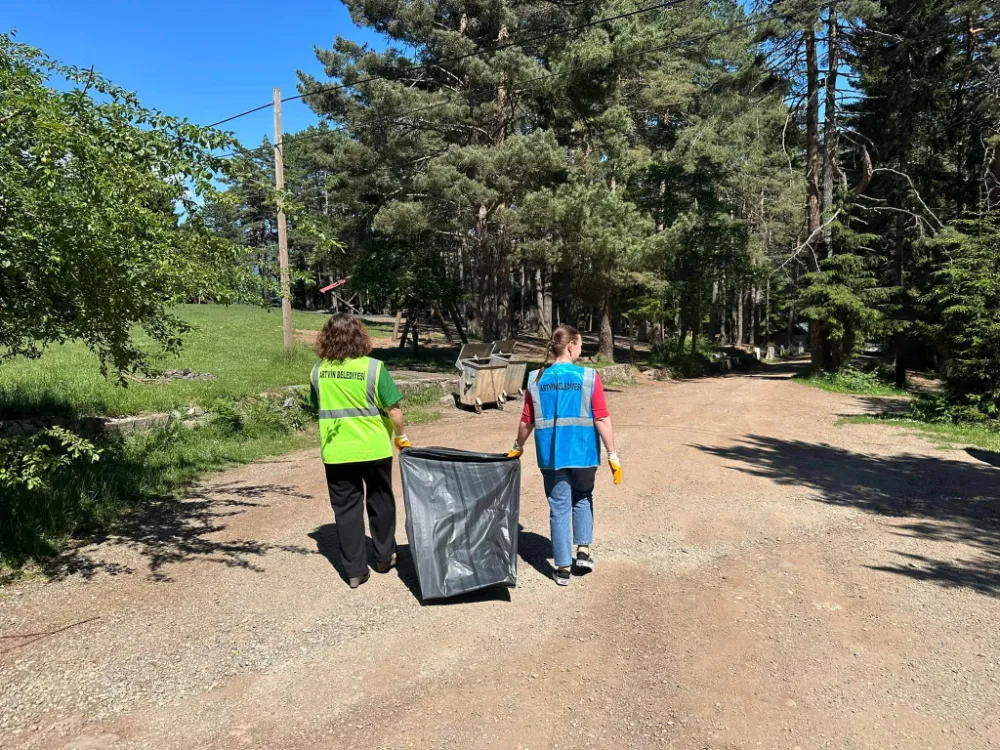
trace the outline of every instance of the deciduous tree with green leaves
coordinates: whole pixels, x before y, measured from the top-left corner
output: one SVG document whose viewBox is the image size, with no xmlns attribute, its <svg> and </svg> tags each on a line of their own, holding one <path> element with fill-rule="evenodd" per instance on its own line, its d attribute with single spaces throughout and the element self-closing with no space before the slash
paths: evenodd
<svg viewBox="0 0 1000 750">
<path fill-rule="evenodd" d="M 33 48 L 16 42 L 8 35 L 0 35 L 0 308 L 0 359 L 39 355 L 46 345 L 78 338 L 98 354 L 104 367 L 121 372 L 143 367 L 147 357 L 132 335 L 138 326 L 166 350 L 177 350 L 186 325 L 169 310 L 174 302 L 197 296 L 225 299 L 237 294 L 246 265 L 241 247 L 206 228 L 201 208 L 204 197 L 214 194 L 213 178 L 225 166 L 212 152 L 231 143 L 227 136 L 141 106 L 136 95 L 117 87 L 96 72 L 58 65 Z M 53 78 L 69 81 L 68 91 L 52 87 Z"/>
</svg>

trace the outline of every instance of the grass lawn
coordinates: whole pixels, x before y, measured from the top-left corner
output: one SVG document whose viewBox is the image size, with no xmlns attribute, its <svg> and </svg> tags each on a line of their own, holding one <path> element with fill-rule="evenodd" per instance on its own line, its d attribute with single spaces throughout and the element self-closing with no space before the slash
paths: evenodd
<svg viewBox="0 0 1000 750">
<path fill-rule="evenodd" d="M 280 311 L 243 306 L 185 305 L 179 308 L 180 316 L 195 327 L 184 339 L 184 348 L 179 357 L 157 356 L 153 366 L 163 369 L 186 369 L 217 376 L 217 380 L 172 382 L 159 384 L 131 383 L 125 388 L 101 376 L 97 357 L 81 344 L 74 342 L 51 347 L 37 360 L 20 359 L 0 364 L 0 419 L 37 414 L 73 416 L 83 414 L 120 415 L 159 411 L 196 405 L 205 405 L 220 397 L 241 397 L 258 393 L 272 387 L 307 383 L 316 356 L 306 345 L 297 345 L 293 356 L 287 357 L 283 354 Z M 314 313 L 293 312 L 293 328 L 300 330 L 320 330 L 328 316 Z"/>
<path fill-rule="evenodd" d="M 942 447 L 975 447 L 1000 453 L 1000 432 L 983 426 L 928 423 L 904 418 L 878 417 L 860 415 L 841 418 L 838 424 L 874 424 L 894 426 L 914 430 Z"/>
</svg>

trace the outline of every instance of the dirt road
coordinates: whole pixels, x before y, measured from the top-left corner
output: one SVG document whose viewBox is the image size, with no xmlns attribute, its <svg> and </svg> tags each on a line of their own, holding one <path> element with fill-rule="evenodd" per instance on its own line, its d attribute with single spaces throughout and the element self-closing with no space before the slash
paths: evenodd
<svg viewBox="0 0 1000 750">
<path fill-rule="evenodd" d="M 941 450 L 896 428 L 835 424 L 838 415 L 871 409 L 866 399 L 826 394 L 788 381 L 788 371 L 775 368 L 754 375 L 636 386 L 609 395 L 626 481 L 616 489 L 602 468 L 596 492 L 596 572 L 562 590 L 548 578 L 547 510 L 531 451 L 524 457 L 521 557 L 518 589 L 441 605 L 421 606 L 404 545 L 400 569 L 351 592 L 333 568 L 335 533 L 316 454 L 308 452 L 227 472 L 202 485 L 180 513 L 165 507 L 157 524 L 76 552 L 73 572 L 50 584 L 23 584 L 0 591 L 0 747 L 47 748 L 715 748 L 978 748 L 1000 746 L 1000 474 L 995 455 Z M 409 432 L 416 443 L 501 451 L 509 446 L 518 416 L 512 411 L 458 416 Z"/>
</svg>

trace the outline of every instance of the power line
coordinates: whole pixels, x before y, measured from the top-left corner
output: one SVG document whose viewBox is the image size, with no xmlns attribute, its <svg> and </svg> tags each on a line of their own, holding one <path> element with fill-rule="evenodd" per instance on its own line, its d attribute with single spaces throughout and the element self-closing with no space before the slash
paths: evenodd
<svg viewBox="0 0 1000 750">
<path fill-rule="evenodd" d="M 502 50 L 526 45 L 538 41 L 585 29 L 602 24 L 647 13 L 656 10 L 669 8 L 682 4 L 688 0 L 665 0 L 659 3 L 628 12 L 593 20 L 580 24 L 555 30 L 514 42 L 504 43 L 489 49 L 483 49 L 430 63 L 413 64 L 405 67 L 399 72 L 403 74 L 490 54 L 494 54 Z M 390 80 L 384 75 L 373 75 L 350 83 L 330 84 L 308 93 L 281 98 L 281 103 L 302 99 L 324 93 L 354 87 L 361 84 L 378 80 Z M 267 103 L 236 114 L 206 126 L 212 128 L 272 107 L 273 103 Z"/>
</svg>

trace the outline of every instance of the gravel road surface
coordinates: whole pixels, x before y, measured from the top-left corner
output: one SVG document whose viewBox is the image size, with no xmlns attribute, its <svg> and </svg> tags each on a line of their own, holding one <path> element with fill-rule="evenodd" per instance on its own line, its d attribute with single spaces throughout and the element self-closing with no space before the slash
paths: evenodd
<svg viewBox="0 0 1000 750">
<path fill-rule="evenodd" d="M 531 449 L 524 456 L 518 587 L 439 604 L 421 604 L 400 518 L 400 568 L 352 592 L 339 577 L 336 536 L 317 452 L 305 452 L 230 470 L 200 484 L 182 505 L 165 505 L 128 533 L 71 552 L 65 574 L 47 583 L 31 582 L 0 588 L 0 748 L 177 748 L 479 748 L 888 749 L 1000 747 L 1000 472 L 996 454 L 939 449 L 918 436 L 892 427 L 835 424 L 839 416 L 879 408 L 873 399 L 828 394 L 789 381 L 791 369 L 774 366 L 755 374 L 628 387 L 608 394 L 626 479 L 617 489 L 603 467 L 596 487 L 595 573 L 560 589 L 549 576 L 548 512 Z M 519 417 L 513 403 L 506 412 L 451 413 L 441 422 L 408 430 L 415 444 L 506 451 Z"/>
</svg>

